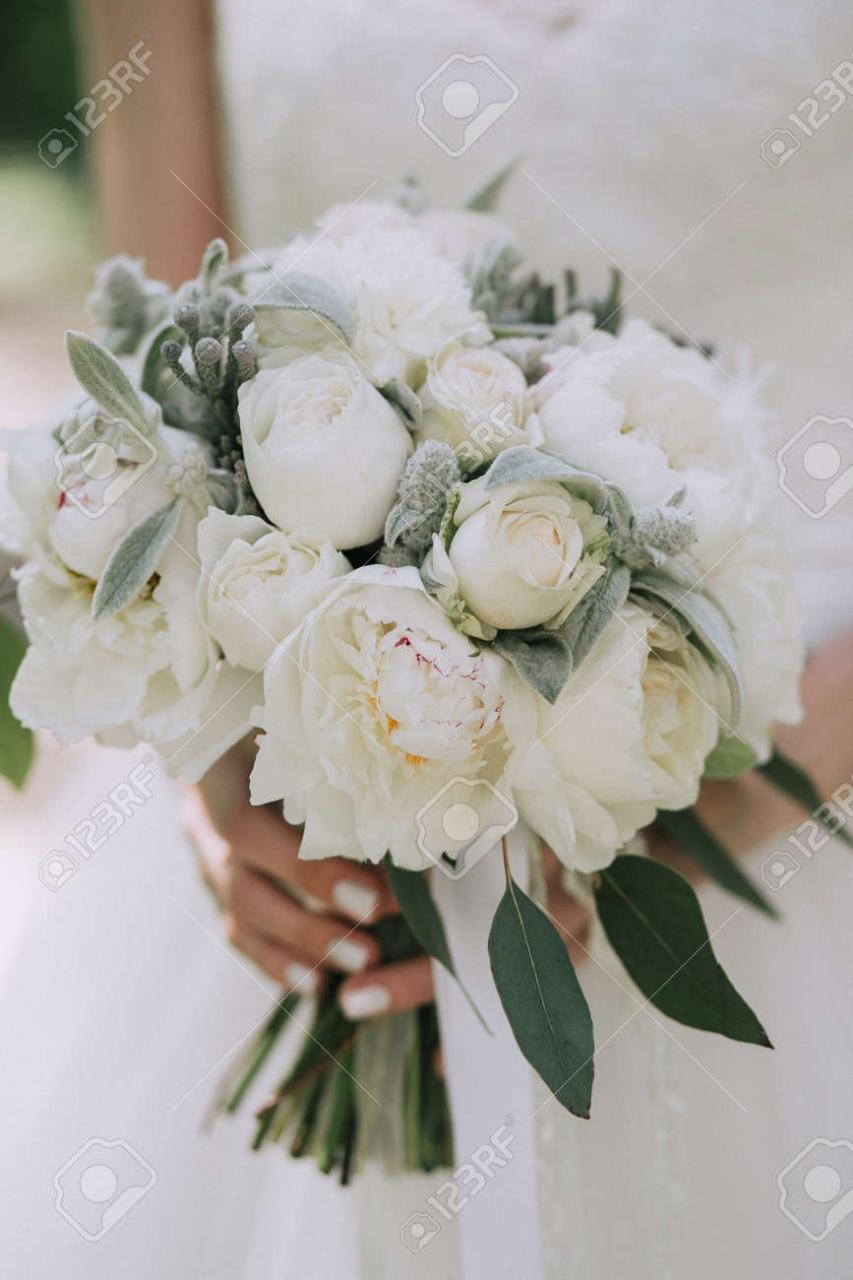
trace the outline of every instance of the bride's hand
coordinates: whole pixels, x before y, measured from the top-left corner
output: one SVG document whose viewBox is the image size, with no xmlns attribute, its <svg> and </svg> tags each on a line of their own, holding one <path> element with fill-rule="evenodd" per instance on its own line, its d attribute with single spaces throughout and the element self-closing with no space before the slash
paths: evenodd
<svg viewBox="0 0 853 1280">
<path fill-rule="evenodd" d="M 234 748 L 211 769 L 199 786 L 185 788 L 183 822 L 198 854 L 205 879 L 222 907 L 229 941 L 283 987 L 309 994 L 319 990 L 329 969 L 352 974 L 341 986 L 339 997 L 345 1012 L 354 1018 L 367 1018 L 414 1007 L 434 999 L 431 964 L 427 956 L 380 966 L 378 944 L 363 927 L 398 908 L 381 870 L 343 858 L 312 862 L 297 858 L 301 833 L 269 808 L 252 807 L 247 796 L 250 758 L 243 748 Z M 589 926 L 587 910 L 559 886 L 560 869 L 555 856 L 546 850 L 544 869 L 549 892 L 549 911 L 564 933 L 573 962 L 580 962 Z"/>
</svg>

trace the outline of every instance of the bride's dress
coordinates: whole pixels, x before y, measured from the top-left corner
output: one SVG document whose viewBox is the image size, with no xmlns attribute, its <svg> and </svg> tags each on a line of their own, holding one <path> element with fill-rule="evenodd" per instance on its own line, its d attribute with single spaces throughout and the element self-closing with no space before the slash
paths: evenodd
<svg viewBox="0 0 853 1280">
<path fill-rule="evenodd" d="M 602 285 L 611 257 L 634 280 L 633 310 L 692 336 L 745 344 L 777 368 L 770 389 L 782 440 L 816 414 L 841 415 L 849 405 L 851 235 L 844 119 L 831 119 L 779 169 L 761 159 L 760 144 L 853 49 L 853 26 L 842 0 L 781 8 L 771 0 L 643 4 L 633 0 L 542 4 L 333 0 L 283 9 L 272 0 L 220 0 L 219 57 L 229 148 L 233 224 L 248 246 L 260 249 L 333 202 L 388 192 L 402 173 L 416 172 L 439 203 L 458 203 L 513 154 L 524 158 L 503 210 L 547 270 L 578 266 L 590 288 Z M 225 946 L 178 829 L 176 794 L 161 778 L 148 804 L 57 892 L 47 892 L 33 870 L 133 764 L 124 754 L 87 749 L 42 760 L 31 791 L 4 819 L 2 972 L 4 1151 L 0 1206 L 4 1275 L 136 1280 L 402 1279 L 458 1276 L 456 1221 L 414 1255 L 401 1244 L 400 1226 L 424 1210 L 440 1178 L 389 1185 L 373 1174 L 346 1192 L 275 1150 L 247 1154 L 248 1115 L 199 1134 L 219 1072 L 265 1013 L 269 988 Z M 853 884 L 848 852 L 832 843 L 777 894 L 783 921 L 772 923 L 710 887 L 702 897 L 716 952 L 772 1033 L 774 1054 L 691 1031 L 641 1009 L 600 937 L 581 976 L 597 1021 L 596 1097 L 592 1122 L 575 1121 L 542 1094 L 536 1099 L 540 1214 L 548 1277 L 571 1280 L 839 1277 L 851 1253 L 853 1216 L 819 1244 L 809 1240 L 779 1210 L 776 1177 L 813 1139 L 853 1140 L 850 895 Z M 157 1171 L 152 1191 L 95 1245 L 82 1240 L 52 1207 L 52 1176 L 91 1137 L 125 1140 Z M 463 157 L 451 159 L 416 124 L 415 90 L 452 53 L 485 54 L 518 86 L 518 100 Z M 852 622 L 849 500 L 819 522 L 789 506 L 807 624 L 813 642 Z"/>
</svg>

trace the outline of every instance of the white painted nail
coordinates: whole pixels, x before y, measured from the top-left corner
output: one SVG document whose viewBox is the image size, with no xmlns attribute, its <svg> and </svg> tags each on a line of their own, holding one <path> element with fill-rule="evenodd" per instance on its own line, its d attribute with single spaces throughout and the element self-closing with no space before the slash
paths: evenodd
<svg viewBox="0 0 853 1280">
<path fill-rule="evenodd" d="M 391 996 L 387 988 L 377 985 L 371 985 L 345 991 L 341 993 L 341 1003 L 343 1010 L 347 1017 L 354 1021 L 377 1016 L 388 1011 L 391 1004 Z"/>
<path fill-rule="evenodd" d="M 318 976 L 315 970 L 310 969 L 306 966 L 297 962 L 290 962 L 285 966 L 284 975 L 284 981 L 287 988 L 302 994 L 312 994 L 317 991 L 318 981 Z"/>
<path fill-rule="evenodd" d="M 364 919 L 373 913 L 379 903 L 379 895 L 376 890 L 359 882 L 347 880 L 340 880 L 333 886 L 332 895 L 334 904 L 341 912 L 358 921 Z"/>
<path fill-rule="evenodd" d="M 349 939 L 341 939 L 328 946 L 325 957 L 335 966 L 348 972 L 354 973 L 363 970 L 367 965 L 369 959 L 367 948 L 360 944 Z"/>
</svg>

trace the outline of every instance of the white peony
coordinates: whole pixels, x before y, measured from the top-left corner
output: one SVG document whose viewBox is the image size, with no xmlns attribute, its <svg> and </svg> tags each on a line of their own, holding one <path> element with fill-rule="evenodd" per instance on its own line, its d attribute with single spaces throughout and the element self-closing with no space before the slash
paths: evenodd
<svg viewBox="0 0 853 1280">
<path fill-rule="evenodd" d="M 519 812 L 552 846 L 564 861 L 588 872 L 608 864 L 626 840 L 653 820 L 657 809 L 680 809 L 695 802 L 706 757 L 715 744 L 721 727 L 716 708 L 725 702 L 718 678 L 700 654 L 672 626 L 634 605 L 626 605 L 609 624 L 552 707 L 540 699 L 540 747 L 551 757 L 541 770 L 539 785 L 518 795 Z M 570 810 L 574 831 L 573 844 L 566 848 L 562 808 Z"/>
<path fill-rule="evenodd" d="M 264 369 L 239 388 L 239 416 L 249 482 L 269 519 L 286 532 L 308 528 L 340 550 L 366 545 L 380 536 L 388 513 L 394 502 L 400 476 L 412 447 L 410 435 L 396 411 L 365 378 L 354 361 L 341 352 L 300 357 L 281 369 Z"/>
<path fill-rule="evenodd" d="M 428 210 L 419 217 L 417 225 L 420 231 L 428 236 L 440 253 L 464 267 L 473 265 L 486 249 L 512 247 L 521 258 L 520 246 L 514 234 L 507 225 L 492 214 L 463 209 L 459 210 Z"/>
<path fill-rule="evenodd" d="M 419 392 L 424 412 L 416 437 L 418 441 L 431 438 L 450 444 L 456 452 L 462 469 L 471 469 L 494 458 L 498 452 L 512 445 L 537 443 L 525 429 L 527 385 L 524 375 L 518 365 L 499 352 L 488 347 L 482 348 L 451 346 L 430 360 L 426 379 Z"/>
<path fill-rule="evenodd" d="M 351 314 L 356 329 L 351 350 L 377 386 L 393 379 L 420 381 L 426 361 L 449 343 L 460 340 L 485 344 L 492 336 L 481 314 L 472 308 L 470 289 L 460 269 L 436 251 L 429 238 L 413 227 L 394 230 L 370 230 L 347 236 L 340 241 L 325 236 L 312 242 L 303 236 L 292 241 L 274 267 L 278 277 L 290 271 L 317 276 L 336 288 Z M 257 335 L 263 349 L 260 363 L 267 368 L 291 359 L 301 340 L 310 346 L 340 346 L 342 341 L 331 326 L 311 314 L 277 309 L 260 309 L 256 321 Z"/>
<path fill-rule="evenodd" d="M 208 632 L 216 640 L 230 663 L 257 671 L 264 665 L 277 646 L 327 593 L 333 581 L 351 570 L 348 560 L 329 543 L 296 532 L 285 534 L 252 515 L 233 516 L 212 507 L 198 527 L 198 549 L 202 572 L 199 584 L 199 607 Z"/>
<path fill-rule="evenodd" d="M 757 396 L 755 383 L 743 374 L 731 380 L 696 350 L 683 348 L 642 320 L 629 321 L 617 337 L 596 331 L 577 348 L 566 347 L 547 357 L 551 370 L 533 390 L 544 447 L 620 486 L 636 507 L 667 505 L 684 489 L 683 508 L 694 516 L 698 541 L 692 551 L 705 569 L 727 552 L 753 520 L 756 488 L 766 491 L 767 463 L 763 453 L 762 429 L 766 415 Z"/>
<path fill-rule="evenodd" d="M 447 788 L 462 787 L 467 804 L 486 821 L 485 810 L 494 805 L 513 813 L 509 802 L 512 752 L 532 741 L 534 723 L 533 696 L 498 655 L 479 650 L 456 630 L 425 593 L 415 569 L 368 568 L 353 572 L 285 643 L 265 669 L 265 705 L 258 718 L 263 729 L 251 784 L 254 804 L 283 799 L 287 820 L 306 824 L 300 854 L 307 859 L 340 856 L 379 862 L 389 850 L 396 864 L 417 870 L 442 856 L 440 817 L 449 804 Z"/>
<path fill-rule="evenodd" d="M 529 481 L 486 489 L 485 477 L 461 486 L 461 496 L 452 518 L 453 530 L 447 553 L 457 592 L 470 612 L 487 627 L 502 629 L 528 628 L 543 625 L 558 626 L 604 572 L 603 560 L 607 545 L 606 521 L 587 502 L 570 494 L 560 483 L 546 481 Z"/>
<path fill-rule="evenodd" d="M 771 755 L 773 727 L 776 723 L 797 723 L 803 716 L 799 687 L 804 661 L 802 625 L 780 531 L 773 531 L 769 514 L 764 527 L 750 531 L 708 575 L 704 584 L 731 620 L 743 689 L 743 707 L 735 731 L 755 752 L 762 762 Z"/>
</svg>

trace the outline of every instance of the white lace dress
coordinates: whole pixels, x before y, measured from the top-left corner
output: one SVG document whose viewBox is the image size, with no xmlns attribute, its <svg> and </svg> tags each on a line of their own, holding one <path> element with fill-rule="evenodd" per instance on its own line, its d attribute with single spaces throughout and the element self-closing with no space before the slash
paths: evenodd
<svg viewBox="0 0 853 1280">
<path fill-rule="evenodd" d="M 334 202 L 388 191 L 403 173 L 416 172 L 439 202 L 457 203 L 513 155 L 524 159 L 503 210 L 548 270 L 577 266 L 589 288 L 600 288 L 613 261 L 625 270 L 634 311 L 694 337 L 745 345 L 776 368 L 771 390 L 782 440 L 817 414 L 849 415 L 853 243 L 847 143 L 853 104 L 845 104 L 808 138 L 786 118 L 853 51 L 853 21 L 843 0 L 800 6 L 714 0 L 551 3 L 327 0 L 283 7 L 270 0 L 219 0 L 219 57 L 235 228 L 249 246 L 260 249 Z M 374 1175 L 347 1192 L 275 1150 L 247 1155 L 248 1117 L 199 1133 L 218 1073 L 267 1008 L 265 986 L 229 953 L 179 836 L 174 793 L 160 781 L 150 802 L 56 894 L 37 883 L 34 867 L 131 767 L 125 755 L 88 749 L 42 762 L 31 799 L 5 816 L 0 1011 L 7 1031 L 0 1072 L 4 1100 L 0 1246 L 9 1276 L 137 1280 L 393 1280 L 459 1277 L 457 1220 L 413 1255 L 401 1243 L 400 1228 L 436 1188 L 430 1179 L 391 1185 Z M 800 1211 L 815 1236 L 834 1205 L 839 1225 L 816 1243 L 779 1211 L 776 1178 L 814 1139 L 853 1141 L 850 854 L 833 843 L 777 895 L 784 920 L 773 924 L 711 888 L 702 895 L 717 954 L 771 1032 L 775 1054 L 690 1031 L 639 1009 L 600 937 L 581 977 L 596 1018 L 596 1094 L 593 1120 L 576 1122 L 541 1094 L 537 1119 L 540 1219 L 548 1280 L 818 1278 L 848 1275 L 853 1235 L 846 1183 L 831 1201 L 809 1198 Z M 52 1176 L 91 1137 L 124 1140 L 157 1171 L 155 1185 L 97 1244 L 87 1243 L 53 1208 Z M 451 157 L 417 125 L 416 91 L 450 55 L 486 55 L 518 88 L 514 103 L 463 156 Z M 807 623 L 814 642 L 853 622 L 849 499 L 818 522 L 789 507 Z M 761 141 L 781 127 L 801 145 L 775 169 L 761 155 Z M 494 1229 L 510 1241 L 514 1222 L 504 1219 Z"/>
</svg>

